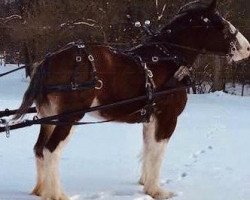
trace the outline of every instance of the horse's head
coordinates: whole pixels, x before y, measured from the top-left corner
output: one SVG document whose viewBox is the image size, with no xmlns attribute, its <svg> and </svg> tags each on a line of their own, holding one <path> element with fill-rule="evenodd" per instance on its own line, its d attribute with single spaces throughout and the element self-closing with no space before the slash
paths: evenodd
<svg viewBox="0 0 250 200">
<path fill-rule="evenodd" d="M 181 46 L 185 47 L 189 47 L 190 51 L 195 50 L 202 52 L 203 50 L 220 54 L 228 55 L 231 60 L 236 62 L 244 59 L 248 59 L 250 55 L 250 45 L 246 38 L 228 21 L 225 20 L 216 10 L 216 0 L 212 0 L 212 3 L 206 3 L 199 1 L 195 1 L 188 4 L 182 7 L 172 21 L 166 27 L 162 29 L 161 34 L 162 38 L 168 38 L 168 41 L 173 41 L 177 44 Z"/>
</svg>

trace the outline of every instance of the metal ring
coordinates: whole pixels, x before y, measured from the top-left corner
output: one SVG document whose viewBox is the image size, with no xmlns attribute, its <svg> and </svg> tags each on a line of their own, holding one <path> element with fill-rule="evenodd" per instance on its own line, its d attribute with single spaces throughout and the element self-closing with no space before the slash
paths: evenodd
<svg viewBox="0 0 250 200">
<path fill-rule="evenodd" d="M 5 126 L 6 138 L 9 138 L 10 136 L 10 129 L 9 122 L 6 121 Z"/>
<path fill-rule="evenodd" d="M 153 62 L 158 62 L 159 61 L 159 57 L 155 56 L 153 56 L 152 59 Z"/>
<path fill-rule="evenodd" d="M 76 62 L 81 62 L 82 61 L 82 57 L 80 56 L 76 56 Z"/>
<path fill-rule="evenodd" d="M 99 83 L 99 86 L 95 86 L 95 89 L 100 90 L 103 86 L 103 82 L 100 80 L 98 80 L 97 83 Z"/>
<path fill-rule="evenodd" d="M 147 70 L 147 74 L 149 78 L 153 78 L 153 74 L 151 70 Z"/>
<path fill-rule="evenodd" d="M 93 55 L 89 54 L 91 55 L 88 55 L 88 58 L 91 63 L 92 61 L 93 63 L 94 59 Z"/>
<path fill-rule="evenodd" d="M 150 88 L 151 86 L 151 82 L 150 84 L 149 82 L 145 84 L 145 88 Z"/>
</svg>

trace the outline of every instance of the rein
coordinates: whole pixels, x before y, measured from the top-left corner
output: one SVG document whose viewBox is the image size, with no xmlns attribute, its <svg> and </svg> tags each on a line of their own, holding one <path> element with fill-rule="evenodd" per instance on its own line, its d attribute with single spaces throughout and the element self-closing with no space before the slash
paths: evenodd
<svg viewBox="0 0 250 200">
<path fill-rule="evenodd" d="M 190 51 L 195 52 L 199 54 L 208 54 L 212 55 L 217 54 L 224 57 L 225 57 L 229 56 L 219 52 L 216 52 L 216 53 L 209 51 L 205 49 L 199 49 L 187 46 L 174 43 L 168 42 L 154 42 L 150 43 L 147 44 L 151 45 L 162 45 L 162 46 L 166 45 L 165 49 L 166 48 L 169 46 L 175 47 L 181 49 Z"/>
<path fill-rule="evenodd" d="M 20 70 L 25 68 L 27 66 L 22 66 L 17 68 L 4 73 L 2 73 L 1 72 L 0 77 L 3 77 L 4 76 L 12 73 Z"/>
<path fill-rule="evenodd" d="M 98 122 L 71 122 L 62 120 L 72 115 L 77 115 L 89 113 L 96 111 L 100 111 L 105 110 L 135 102 L 148 100 L 148 96 L 147 95 L 143 95 L 143 96 L 136 97 L 128 99 L 123 100 L 109 104 L 101 105 L 85 109 L 81 109 L 73 111 L 62 113 L 60 114 L 47 117 L 41 118 L 34 117 L 33 120 L 25 120 L 22 122 L 15 124 L 11 125 L 4 119 L 0 119 L 0 124 L 4 125 L 0 128 L 0 133 L 2 132 L 6 132 L 6 133 L 7 138 L 10 134 L 10 130 L 12 130 L 26 127 L 39 124 L 58 125 L 68 125 L 66 124 L 75 125 L 83 125 L 101 123 L 110 122 L 115 120 L 109 120 Z M 152 94 L 154 99 L 155 98 L 160 97 L 165 95 L 174 93 L 183 90 L 187 89 L 189 86 L 181 86 L 179 87 L 155 92 Z M 30 111 L 34 112 L 34 108 L 30 108 Z"/>
<path fill-rule="evenodd" d="M 13 110 L 5 109 L 4 111 L 0 111 L 0 117 L 7 117 L 13 115 L 17 113 L 18 109 Z M 26 113 L 28 114 L 29 113 L 36 113 L 36 108 L 35 107 L 31 107 L 31 109 L 30 107 Z"/>
</svg>

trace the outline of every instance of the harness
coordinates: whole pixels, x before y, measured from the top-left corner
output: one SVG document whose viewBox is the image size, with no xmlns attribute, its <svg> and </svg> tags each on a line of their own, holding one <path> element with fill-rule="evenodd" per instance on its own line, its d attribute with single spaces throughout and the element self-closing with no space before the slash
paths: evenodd
<svg viewBox="0 0 250 200">
<path fill-rule="evenodd" d="M 89 89 L 95 88 L 96 89 L 101 89 L 103 85 L 102 81 L 98 78 L 96 71 L 95 62 L 94 58 L 92 54 L 88 53 L 86 46 L 81 42 L 77 42 L 79 43 L 72 43 L 74 48 L 76 48 L 75 62 L 73 67 L 72 72 L 70 79 L 70 84 L 69 84 L 47 85 L 45 89 L 47 93 L 51 92 L 55 92 L 60 91 L 58 92 L 69 91 L 73 91 Z M 83 58 L 84 55 L 86 55 L 89 63 L 88 68 L 91 77 L 89 80 L 79 83 L 77 79 L 79 73 L 78 72 L 84 59 Z M 49 59 L 50 55 L 48 55 L 45 60 L 45 65 L 49 65 Z"/>
<path fill-rule="evenodd" d="M 140 61 L 144 71 L 145 79 L 145 86 L 147 101 L 146 105 L 140 110 L 141 117 L 142 117 L 141 121 L 144 122 L 149 122 L 150 118 L 154 111 L 154 104 L 155 106 L 154 99 L 154 92 L 156 88 L 155 82 L 154 82 L 153 78 L 153 74 L 151 70 L 147 67 L 147 63 L 143 61 L 141 57 L 138 56 L 138 58 Z"/>
<path fill-rule="evenodd" d="M 55 92 L 64 92 L 77 91 L 91 89 L 95 89 L 100 90 L 103 86 L 103 82 L 98 78 L 96 69 L 95 64 L 95 60 L 93 56 L 90 51 L 82 41 L 76 43 L 72 43 L 68 46 L 59 52 L 69 48 L 75 48 L 75 59 L 70 78 L 70 83 L 66 84 L 62 84 L 46 85 L 44 89 L 46 93 Z M 175 55 L 171 54 L 169 50 L 165 46 L 158 44 L 153 45 L 158 49 L 161 55 L 157 55 L 150 57 L 144 57 L 138 53 L 132 50 L 130 51 L 123 51 L 119 52 L 122 53 L 134 60 L 137 65 L 142 67 L 144 73 L 145 83 L 146 105 L 140 109 L 131 114 L 135 114 L 139 112 L 141 117 L 140 122 L 149 122 L 150 116 L 154 113 L 155 109 L 155 95 L 154 95 L 156 87 L 153 77 L 153 73 L 148 67 L 148 63 L 156 63 L 160 61 L 167 61 L 172 60 L 178 66 L 181 64 L 180 59 Z M 86 62 L 86 58 L 87 56 L 88 68 L 88 73 L 90 74 L 90 78 L 82 82 L 77 81 L 81 67 L 83 62 Z M 45 65 L 45 70 L 44 74 L 46 77 L 46 69 L 49 65 L 50 60 L 51 56 L 55 55 L 56 53 L 52 54 L 48 54 L 45 59 L 43 65 Z M 183 66 L 185 64 L 182 62 Z"/>
<path fill-rule="evenodd" d="M 151 70 L 149 69 L 148 64 L 155 64 L 161 61 L 172 61 L 176 66 L 187 65 L 185 61 L 183 59 L 176 55 L 170 52 L 167 48 L 160 44 L 155 44 L 152 46 L 156 47 L 159 51 L 161 55 L 154 54 L 154 55 L 146 57 L 144 57 L 141 55 L 136 53 L 132 50 L 123 52 L 121 52 L 133 59 L 137 64 L 137 65 L 142 67 L 144 73 L 145 81 L 145 91 L 147 99 L 146 100 L 146 105 L 138 111 L 135 111 L 133 114 L 140 112 L 141 117 L 140 122 L 149 122 L 150 120 L 150 116 L 155 112 L 155 108 L 156 104 L 155 99 L 156 85 L 154 81 L 154 76 Z M 171 79 L 169 82 L 165 83 L 165 86 L 171 85 L 168 83 L 172 81 Z M 167 88 L 172 89 L 172 86 Z"/>
</svg>

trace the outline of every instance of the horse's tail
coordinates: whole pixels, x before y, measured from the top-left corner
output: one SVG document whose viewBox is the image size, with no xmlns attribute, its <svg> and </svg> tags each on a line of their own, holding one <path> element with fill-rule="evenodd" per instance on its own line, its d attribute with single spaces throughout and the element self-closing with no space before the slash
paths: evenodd
<svg viewBox="0 0 250 200">
<path fill-rule="evenodd" d="M 32 105 L 34 101 L 39 101 L 43 94 L 44 82 L 45 75 L 44 62 L 42 62 L 38 64 L 35 64 L 32 66 L 33 70 L 33 75 L 31 76 L 31 80 L 29 85 L 23 97 L 23 98 L 22 102 L 17 112 L 13 118 L 13 120 L 16 120 L 22 117 L 26 114 L 28 110 Z"/>
</svg>

